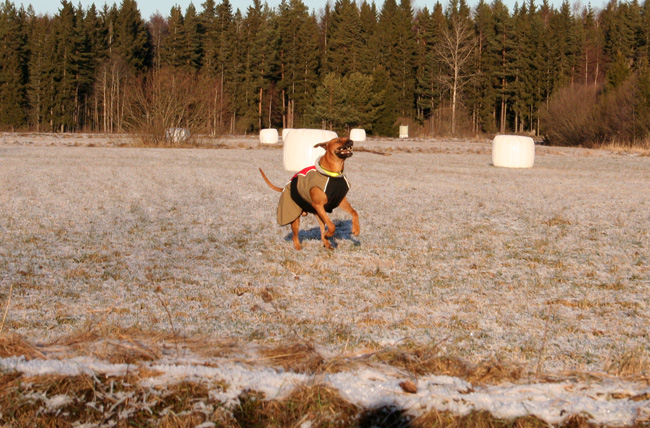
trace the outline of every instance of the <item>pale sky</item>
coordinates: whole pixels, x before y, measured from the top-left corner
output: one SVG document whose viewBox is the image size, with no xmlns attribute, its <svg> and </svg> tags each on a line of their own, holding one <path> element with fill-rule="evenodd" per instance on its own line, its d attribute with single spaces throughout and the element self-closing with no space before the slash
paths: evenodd
<svg viewBox="0 0 650 428">
<path fill-rule="evenodd" d="M 206 0 L 136 0 L 142 17 L 147 21 L 154 13 L 158 12 L 165 17 L 169 16 L 172 6 L 179 5 L 184 12 L 190 3 L 193 3 L 199 13 L 202 9 L 201 5 Z M 28 1 L 14 0 L 13 2 L 18 8 L 20 4 L 26 6 L 31 4 L 37 14 L 56 14 L 60 8 L 61 0 L 36 0 Z M 119 6 L 122 0 L 70 0 L 75 6 L 82 5 L 85 9 L 94 3 L 99 10 L 106 3 L 111 4 L 115 3 Z M 252 0 L 230 0 L 234 12 L 238 7 L 245 16 L 248 7 L 252 4 Z M 326 4 L 328 0 L 303 0 L 311 11 L 319 12 Z M 437 0 L 412 0 L 413 8 L 417 9 L 427 6 L 431 10 Z M 600 8 L 607 0 L 591 0 L 592 7 Z M 278 6 L 281 0 L 266 0 L 269 6 L 273 8 Z M 571 4 L 579 4 L 586 5 L 589 0 L 570 0 Z M 504 0 L 505 4 L 512 10 L 516 0 Z M 551 0 L 549 3 L 557 7 L 561 6 L 562 0 Z M 479 2 L 476 0 L 467 0 L 468 6 L 473 7 Z M 384 0 L 374 0 L 377 8 L 381 8 Z M 519 5 L 529 1 L 527 0 L 519 0 Z M 448 0 L 440 0 L 444 7 Z M 536 4 L 541 4 L 543 0 L 536 0 Z M 218 5 L 221 0 L 215 0 Z M 335 0 L 329 0 L 333 4 Z"/>
</svg>

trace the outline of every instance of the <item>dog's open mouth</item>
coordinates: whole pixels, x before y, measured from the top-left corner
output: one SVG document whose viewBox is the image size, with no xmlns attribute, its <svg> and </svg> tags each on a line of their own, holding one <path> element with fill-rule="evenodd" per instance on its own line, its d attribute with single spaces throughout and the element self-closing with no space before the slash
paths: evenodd
<svg viewBox="0 0 650 428">
<path fill-rule="evenodd" d="M 353 143 L 354 142 L 350 141 L 347 143 L 335 150 L 335 154 L 340 158 L 344 159 L 352 156 L 353 154 Z"/>
</svg>

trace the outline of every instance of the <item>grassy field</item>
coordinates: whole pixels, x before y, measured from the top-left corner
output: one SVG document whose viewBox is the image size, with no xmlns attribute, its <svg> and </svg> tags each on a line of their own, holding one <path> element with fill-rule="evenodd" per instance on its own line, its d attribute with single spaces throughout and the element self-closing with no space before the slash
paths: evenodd
<svg viewBox="0 0 650 428">
<path fill-rule="evenodd" d="M 199 338 L 212 345 L 190 347 L 196 355 L 212 356 L 256 346 L 269 350 L 301 344 L 328 361 L 344 356 L 372 355 L 415 373 L 416 366 L 445 358 L 463 366 L 465 380 L 480 367 L 500 367 L 495 384 L 524 376 L 551 377 L 579 373 L 649 382 L 650 368 L 650 157 L 596 151 L 538 147 L 534 169 L 508 169 L 492 167 L 489 142 L 368 141 L 357 146 L 393 153 L 388 158 L 361 151 L 345 163 L 352 189 L 347 197 L 361 216 L 361 236 L 351 237 L 349 217 L 339 209 L 332 214 L 337 227 L 334 252 L 322 248 L 316 219 L 308 216 L 301 225 L 302 252 L 293 250 L 288 227 L 280 228 L 274 220 L 278 195 L 265 185 L 256 169 L 261 166 L 274 184 L 284 185 L 292 175 L 282 169 L 282 149 L 258 146 L 253 140 L 229 140 L 217 150 L 87 147 L 94 144 L 9 144 L 6 139 L 0 149 L 0 298 L 5 356 L 17 354 L 8 349 L 33 350 L 32 359 L 48 352 L 126 360 L 160 358 L 174 343 Z M 126 334 L 129 345 L 116 345 Z M 447 365 L 446 374 L 460 375 Z M 272 353 L 274 363 L 283 359 Z"/>
</svg>

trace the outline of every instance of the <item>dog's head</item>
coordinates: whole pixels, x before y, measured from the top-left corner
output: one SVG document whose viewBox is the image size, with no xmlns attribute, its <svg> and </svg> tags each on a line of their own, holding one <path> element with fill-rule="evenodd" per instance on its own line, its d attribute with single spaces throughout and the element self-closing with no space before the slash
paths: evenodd
<svg viewBox="0 0 650 428">
<path fill-rule="evenodd" d="M 324 149 L 328 152 L 332 154 L 341 159 L 347 159 L 353 155 L 353 141 L 348 138 L 335 138 L 327 142 L 317 144 L 313 147 L 320 147 Z"/>
</svg>

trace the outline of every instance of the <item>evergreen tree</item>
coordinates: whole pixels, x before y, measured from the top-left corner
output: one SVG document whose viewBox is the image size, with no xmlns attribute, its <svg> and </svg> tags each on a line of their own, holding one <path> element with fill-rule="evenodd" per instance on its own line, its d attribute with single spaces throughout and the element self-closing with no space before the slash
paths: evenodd
<svg viewBox="0 0 650 428">
<path fill-rule="evenodd" d="M 315 123 L 319 123 L 321 127 L 332 130 L 342 125 L 345 119 L 345 112 L 344 91 L 341 78 L 337 73 L 331 72 L 324 77 L 322 83 L 318 88 L 315 95 L 313 108 L 312 119 Z"/>
<path fill-rule="evenodd" d="M 183 22 L 184 44 L 184 54 L 183 52 L 184 62 L 183 67 L 188 71 L 196 72 L 201 68 L 202 62 L 202 48 L 200 30 L 200 20 L 196 12 L 194 5 L 190 3 L 186 10 Z"/>
<path fill-rule="evenodd" d="M 246 130 L 260 130 L 264 125 L 264 112 L 265 98 L 271 90 L 271 81 L 274 74 L 273 66 L 276 61 L 276 44 L 275 21 L 273 14 L 266 5 L 262 7 L 261 0 L 253 0 L 253 5 L 249 7 L 242 24 L 245 43 L 242 49 L 244 75 L 245 101 L 247 108 L 245 115 L 247 121 L 244 125 Z"/>
<path fill-rule="evenodd" d="M 121 58 L 134 72 L 138 73 L 146 71 L 151 66 L 151 45 L 148 31 L 137 7 L 136 0 L 123 0 L 114 21 L 114 39 L 112 43 L 113 49 Z"/>
<path fill-rule="evenodd" d="M 215 41 L 216 37 L 216 29 L 215 25 L 216 17 L 216 4 L 214 0 L 206 0 L 202 5 L 202 10 L 199 16 L 199 32 L 202 50 L 202 65 L 204 70 L 211 71 L 215 70 L 214 60 L 216 53 Z"/>
<path fill-rule="evenodd" d="M 173 6 L 170 11 L 170 15 L 167 21 L 167 34 L 163 41 L 160 56 L 161 65 L 169 67 L 180 68 L 185 66 L 188 60 L 185 54 L 186 39 L 184 21 L 183 15 L 179 6 Z"/>
<path fill-rule="evenodd" d="M 416 86 L 415 90 L 416 100 L 416 116 L 419 123 L 423 122 L 425 116 L 430 118 L 432 107 L 431 102 L 433 98 L 434 90 L 433 85 L 429 86 L 433 79 L 431 75 L 432 64 L 430 64 L 428 54 L 430 50 L 432 35 L 434 31 L 430 12 L 425 6 L 416 16 L 416 38 L 417 50 L 415 63 L 416 67 Z"/>
<path fill-rule="evenodd" d="M 0 5 L 0 38 L 1 42 L 0 51 L 0 128 L 13 129 L 26 125 L 26 93 L 27 67 L 25 21 L 24 11 L 19 14 L 12 4 L 7 0 Z"/>
<path fill-rule="evenodd" d="M 526 123 L 530 127 L 532 112 L 530 109 L 533 104 L 533 83 L 529 79 L 537 64 L 534 60 L 534 55 L 537 47 L 533 45 L 532 30 L 532 13 L 529 13 L 528 7 L 525 3 L 521 8 L 516 8 L 514 14 L 514 36 L 516 46 L 513 57 L 514 80 L 512 84 L 514 121 L 513 128 L 516 133 L 524 132 Z"/>
<path fill-rule="evenodd" d="M 617 51 L 613 62 L 608 69 L 606 76 L 606 81 L 607 83 L 606 88 L 610 90 L 620 86 L 631 76 L 631 70 L 628 59 L 623 52 Z"/>
<path fill-rule="evenodd" d="M 383 96 L 382 93 L 373 92 L 373 81 L 372 77 L 358 72 L 355 72 L 343 77 L 342 82 L 344 97 L 343 122 L 342 124 L 345 128 L 346 134 L 349 134 L 349 129 L 355 127 L 362 128 L 368 131 L 372 131 L 373 125 L 377 118 Z"/>
<path fill-rule="evenodd" d="M 326 36 L 328 40 L 327 46 L 328 52 L 326 57 L 328 61 L 327 68 L 330 72 L 336 72 L 339 76 L 343 76 L 349 73 L 361 70 L 361 50 L 362 46 L 360 13 L 355 2 L 348 0 L 336 0 Z"/>
<path fill-rule="evenodd" d="M 33 11 L 28 17 L 28 48 L 30 52 L 29 61 L 29 73 L 27 89 L 27 96 L 30 104 L 29 123 L 39 132 L 46 129 L 51 131 L 51 125 L 45 125 L 49 122 L 54 100 L 54 91 L 52 55 L 54 48 L 54 38 L 52 28 L 52 20 L 48 17 L 36 17 Z"/>
<path fill-rule="evenodd" d="M 340 78 L 337 72 L 327 73 L 316 92 L 312 114 L 313 121 L 328 129 L 335 130 L 341 134 L 348 134 L 351 127 L 361 127 L 370 131 L 376 119 L 380 106 L 382 94 L 373 92 L 373 81 L 372 77 L 355 72 Z"/>
<path fill-rule="evenodd" d="M 378 62 L 377 57 L 378 55 L 376 45 L 377 12 L 375 3 L 369 4 L 367 1 L 363 0 L 360 7 L 359 15 L 360 35 L 359 33 L 360 43 L 359 59 L 360 65 L 360 70 L 364 73 L 373 73 Z"/>
<path fill-rule="evenodd" d="M 637 92 L 636 90 L 634 102 L 636 110 L 635 125 L 635 136 L 642 140 L 650 137 L 650 68 L 646 66 L 640 69 L 638 73 Z"/>
<path fill-rule="evenodd" d="M 217 79 L 217 84 L 215 100 L 215 111 L 214 122 L 215 130 L 223 130 L 227 125 L 226 121 L 228 116 L 226 111 L 228 94 L 227 92 L 234 78 L 235 44 L 236 36 L 233 18 L 232 6 L 228 0 L 224 0 L 216 6 L 216 14 L 213 26 L 214 48 L 211 53 L 213 56 L 211 60 L 215 67 L 212 71 Z"/>
<path fill-rule="evenodd" d="M 586 85 L 597 83 L 602 72 L 603 50 L 603 36 L 601 26 L 599 25 L 598 18 L 590 5 L 583 10 L 582 19 L 582 53 L 581 66 L 582 70 L 581 74 L 583 78 L 577 80 Z"/>
<path fill-rule="evenodd" d="M 415 110 L 415 88 L 416 84 L 415 71 L 415 61 L 416 47 L 415 36 L 413 30 L 413 24 L 414 18 L 410 0 L 401 0 L 398 10 L 398 38 L 395 52 L 397 56 L 394 59 L 395 66 L 393 68 L 396 72 L 395 76 L 398 83 L 398 112 L 401 116 L 408 117 L 414 116 Z"/>
<path fill-rule="evenodd" d="M 477 48 L 475 69 L 476 73 L 469 99 L 471 103 L 475 125 L 475 131 L 480 131 L 488 133 L 496 133 L 495 109 L 497 96 L 498 81 L 496 79 L 498 60 L 493 56 L 492 43 L 496 36 L 491 6 L 481 0 L 476 8 L 474 21 L 477 38 Z"/>
<path fill-rule="evenodd" d="M 641 15 L 639 41 L 639 69 L 650 65 L 650 0 L 645 0 L 641 11 Z"/>
<path fill-rule="evenodd" d="M 415 38 L 412 31 L 413 15 L 409 0 L 403 0 L 399 6 L 394 0 L 386 0 L 381 11 L 377 28 L 377 49 L 379 53 L 378 61 L 389 74 L 389 79 L 386 83 L 392 86 L 390 92 L 395 98 L 395 116 L 412 116 L 415 111 L 415 67 L 414 62 L 416 50 Z"/>
<path fill-rule="evenodd" d="M 292 0 L 288 3 L 282 2 L 279 8 L 277 33 L 279 68 L 280 73 L 278 87 L 281 92 L 281 104 L 283 117 L 282 127 L 295 128 L 296 120 L 304 116 L 309 103 L 311 103 L 318 80 L 318 37 L 316 19 L 308 13 L 307 9 L 302 0 Z"/>
<path fill-rule="evenodd" d="M 380 65 L 375 70 L 373 76 L 373 88 L 372 92 L 379 98 L 380 106 L 374 123 L 372 128 L 374 133 L 384 136 L 393 137 L 398 137 L 397 110 L 397 99 L 394 87 L 390 81 L 390 73 Z"/>
<path fill-rule="evenodd" d="M 78 129 L 79 125 L 80 98 L 87 83 L 82 77 L 90 65 L 87 42 L 83 30 L 83 24 L 80 20 L 80 15 L 75 10 L 71 3 L 66 0 L 62 0 L 61 8 L 53 20 L 54 42 L 54 50 L 52 54 L 52 72 L 55 94 L 51 120 L 54 129 L 62 132 Z"/>
<path fill-rule="evenodd" d="M 570 5 L 568 0 L 564 0 L 559 11 L 553 14 L 550 24 L 551 40 L 553 41 L 551 45 L 551 57 L 553 61 L 555 80 L 554 86 L 559 87 L 572 83 L 575 74 L 578 55 L 577 34 L 578 26 L 570 12 Z"/>
<path fill-rule="evenodd" d="M 512 90 L 511 86 L 514 79 L 513 62 L 513 55 L 515 47 L 514 43 L 512 18 L 507 8 L 501 0 L 495 0 L 492 4 L 493 28 L 494 36 L 490 41 L 489 51 L 490 59 L 492 63 L 490 68 L 495 79 L 495 87 L 497 93 L 495 111 L 495 115 L 498 127 L 500 133 L 505 133 L 507 128 L 509 116 L 509 110 L 512 94 Z"/>
</svg>

